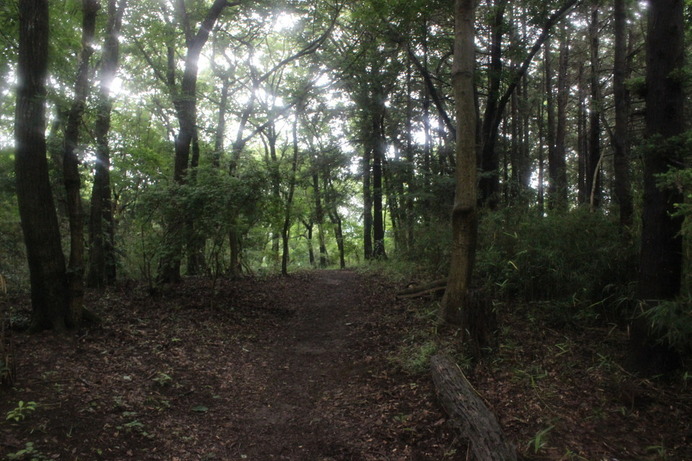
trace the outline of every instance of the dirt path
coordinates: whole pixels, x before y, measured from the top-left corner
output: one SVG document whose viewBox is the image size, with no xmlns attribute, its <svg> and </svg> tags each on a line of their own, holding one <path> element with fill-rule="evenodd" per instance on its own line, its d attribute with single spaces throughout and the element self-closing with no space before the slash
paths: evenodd
<svg viewBox="0 0 692 461">
<path fill-rule="evenodd" d="M 434 400 L 429 380 L 426 375 L 408 375 L 391 361 L 413 325 L 413 314 L 394 300 L 392 286 L 350 271 L 314 271 L 289 277 L 222 283 L 213 294 L 207 280 L 191 280 L 155 301 L 133 286 L 92 298 L 92 306 L 106 318 L 99 328 L 83 331 L 71 339 L 18 334 L 15 338 L 20 372 L 16 388 L 0 396 L 0 412 L 8 412 L 21 400 L 38 402 L 38 409 L 16 423 L 0 428 L 0 457 L 27 448 L 26 442 L 45 459 L 162 460 L 421 460 L 456 459 L 453 439 Z"/>
<path fill-rule="evenodd" d="M 357 291 L 357 276 L 350 272 L 318 272 L 312 277 L 306 291 L 299 294 L 301 305 L 293 318 L 267 337 L 260 338 L 257 344 L 259 349 L 253 363 L 262 365 L 255 372 L 256 380 L 266 384 L 246 401 L 246 417 L 241 417 L 242 436 L 238 449 L 244 455 L 254 459 L 268 458 L 291 459 L 328 459 L 355 456 L 348 447 L 352 434 L 340 427 L 340 423 L 325 413 L 324 405 L 334 396 L 342 393 L 354 374 L 365 373 L 367 368 L 359 368 L 358 364 L 364 358 L 358 349 L 356 324 L 362 321 L 363 295 Z"/>
</svg>

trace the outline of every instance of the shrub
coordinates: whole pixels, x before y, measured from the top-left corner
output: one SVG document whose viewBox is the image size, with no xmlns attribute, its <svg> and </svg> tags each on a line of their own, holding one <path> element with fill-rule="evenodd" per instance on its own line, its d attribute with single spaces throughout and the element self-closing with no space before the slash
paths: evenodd
<svg viewBox="0 0 692 461">
<path fill-rule="evenodd" d="M 511 210 L 485 215 L 480 223 L 476 270 L 477 281 L 488 291 L 506 299 L 525 301 L 553 300 L 573 306 L 588 306 L 601 302 L 605 298 L 615 299 L 624 296 L 636 273 L 636 249 L 634 244 L 620 233 L 618 224 L 606 216 L 581 209 L 546 217 L 532 217 L 515 218 Z"/>
</svg>

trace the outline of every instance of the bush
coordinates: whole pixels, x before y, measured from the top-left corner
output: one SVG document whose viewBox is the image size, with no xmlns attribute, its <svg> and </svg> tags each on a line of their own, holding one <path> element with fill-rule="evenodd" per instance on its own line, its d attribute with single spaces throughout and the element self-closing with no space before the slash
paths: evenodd
<svg viewBox="0 0 692 461">
<path fill-rule="evenodd" d="M 579 209 L 569 213 L 544 217 L 532 217 L 514 218 L 511 210 L 484 216 L 480 224 L 476 268 L 478 283 L 491 293 L 495 293 L 506 299 L 525 301 L 553 300 L 572 306 L 590 306 L 607 298 L 613 301 L 625 295 L 636 274 L 636 248 L 632 241 L 622 236 L 617 223 L 602 214 Z"/>
</svg>

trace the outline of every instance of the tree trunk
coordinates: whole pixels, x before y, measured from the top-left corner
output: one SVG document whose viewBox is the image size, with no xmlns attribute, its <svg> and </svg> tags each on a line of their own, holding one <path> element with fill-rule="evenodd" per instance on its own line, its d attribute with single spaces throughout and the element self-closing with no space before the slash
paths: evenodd
<svg viewBox="0 0 692 461">
<path fill-rule="evenodd" d="M 66 194 L 66 203 L 70 232 L 70 253 L 67 271 L 69 292 L 71 323 L 78 326 L 81 322 L 83 307 L 84 249 L 84 219 L 81 198 L 81 180 L 79 170 L 79 134 L 86 102 L 90 90 L 89 69 L 89 61 L 92 54 L 96 20 L 99 5 L 96 0 L 82 0 L 83 15 L 81 49 L 75 83 L 75 95 L 68 113 L 63 146 L 63 177 Z"/>
<path fill-rule="evenodd" d="M 601 144 L 600 140 L 601 130 L 601 120 L 602 102 L 599 77 L 600 73 L 600 63 L 599 50 L 600 46 L 598 6 L 592 6 L 591 17 L 589 24 L 590 50 L 591 54 L 591 70 L 590 83 L 591 97 L 589 115 L 589 142 L 585 176 L 586 188 L 589 198 L 590 208 L 595 209 L 600 207 L 601 197 L 600 171 L 601 159 Z"/>
<path fill-rule="evenodd" d="M 319 268 L 325 268 L 328 264 L 324 231 L 324 213 L 319 182 L 319 174 L 315 171 L 312 176 L 315 205 L 315 215 L 318 235 L 319 257 Z"/>
<path fill-rule="evenodd" d="M 497 102 L 497 108 L 493 109 L 494 117 L 482 134 L 482 152 L 481 156 L 483 160 L 482 170 L 487 174 L 490 180 L 485 180 L 485 184 L 481 190 L 482 198 L 485 202 L 495 191 L 499 191 L 499 173 L 494 175 L 489 173 L 494 166 L 492 162 L 497 162 L 497 155 L 494 151 L 504 110 L 528 69 L 535 55 L 540 49 L 546 39 L 552 27 L 576 4 L 578 0 L 566 0 L 564 4 L 548 18 L 540 34 L 535 41 L 524 60 L 514 73 L 504 92 Z M 492 207 L 493 202 L 487 204 Z"/>
<path fill-rule="evenodd" d="M 568 76 L 569 68 L 569 38 L 567 26 L 564 24 L 561 30 L 557 86 L 557 111 L 555 143 L 555 149 L 553 157 L 554 167 L 554 177 L 551 179 L 555 181 L 554 200 L 554 210 L 561 212 L 567 211 L 568 207 L 568 185 L 566 161 L 566 136 L 568 127 L 567 116 L 567 109 L 569 98 L 569 80 Z"/>
<path fill-rule="evenodd" d="M 638 295 L 646 303 L 653 306 L 657 301 L 673 299 L 680 294 L 683 262 L 681 227 L 683 218 L 679 216 L 673 216 L 675 204 L 684 202 L 683 192 L 678 188 L 657 186 L 657 176 L 670 170 L 684 167 L 684 153 L 676 137 L 683 133 L 685 128 L 684 105 L 684 81 L 680 76 L 684 68 L 684 46 L 685 26 L 683 18 L 683 0 L 661 0 L 650 3 L 647 44 L 646 136 L 648 143 L 644 158 L 644 196 Z M 640 316 L 634 323 L 631 333 L 631 356 L 638 369 L 646 374 L 655 374 L 669 369 L 678 364 L 675 356 L 666 345 L 658 344 L 645 319 Z"/>
<path fill-rule="evenodd" d="M 339 260 L 341 269 L 346 269 L 345 256 L 345 250 L 342 223 L 341 217 L 339 215 L 336 209 L 330 212 L 330 219 L 334 226 L 335 237 L 339 253 Z"/>
<path fill-rule="evenodd" d="M 369 143 L 366 143 L 364 147 L 363 160 L 363 206 L 364 210 L 363 223 L 363 235 L 364 257 L 367 261 L 373 258 L 373 253 L 372 226 L 373 222 L 372 208 L 373 206 L 372 199 L 372 188 L 371 184 L 372 170 L 371 160 L 373 151 Z"/>
<path fill-rule="evenodd" d="M 615 197 L 619 205 L 620 224 L 623 229 L 627 229 L 632 226 L 634 213 L 629 166 L 629 136 L 628 131 L 629 109 L 629 93 L 626 87 L 625 82 L 628 73 L 627 64 L 626 23 L 627 17 L 625 0 L 614 0 L 614 74 L 613 81 L 615 112 L 615 123 L 613 144 L 614 152 L 614 187 Z"/>
<path fill-rule="evenodd" d="M 497 420 L 459 368 L 449 357 L 442 355 L 436 355 L 431 358 L 431 372 L 438 399 L 455 427 L 460 431 L 463 438 L 468 441 L 475 460 L 480 461 L 513 461 L 517 459 L 516 450 L 506 439 Z"/>
<path fill-rule="evenodd" d="M 50 329 L 61 330 L 74 327 L 71 321 L 65 260 L 62 250 L 58 222 L 50 184 L 46 154 L 45 125 L 45 82 L 47 74 L 49 27 L 49 9 L 47 0 L 20 0 L 19 5 L 19 48 L 17 68 L 18 84 L 15 117 L 15 168 L 17 196 L 30 273 L 32 309 L 32 329 L 37 330 Z"/>
<path fill-rule="evenodd" d="M 583 205 L 587 203 L 587 198 L 589 194 L 586 183 L 586 175 L 588 151 L 588 145 L 587 136 L 588 132 L 587 125 L 586 96 L 586 88 L 584 73 L 584 64 L 580 62 L 578 73 L 578 97 L 577 120 L 577 144 L 578 166 L 578 201 L 579 205 Z"/>
<path fill-rule="evenodd" d="M 383 164 L 385 152 L 384 123 L 385 114 L 384 99 L 384 95 L 380 92 L 376 92 L 374 104 L 377 109 L 373 115 L 373 119 L 372 134 L 374 141 L 372 174 L 373 190 L 373 257 L 377 259 L 386 259 L 385 244 L 385 234 L 383 200 Z"/>
<path fill-rule="evenodd" d="M 506 0 L 494 0 L 490 47 L 490 62 L 488 74 L 488 93 L 485 112 L 481 129 L 482 135 L 481 167 L 483 174 L 479 182 L 480 198 L 482 203 L 492 209 L 496 208 L 499 202 L 499 157 L 496 151 L 496 143 L 498 135 L 499 120 L 503 115 L 498 105 L 500 94 L 500 85 L 502 77 L 502 41 L 504 33 L 504 12 L 507 4 Z"/>
<path fill-rule="evenodd" d="M 196 93 L 199 57 L 213 27 L 225 7 L 230 5 L 227 0 L 215 0 L 209 9 L 196 34 L 192 36 L 190 32 L 191 28 L 184 1 L 179 0 L 175 3 L 179 22 L 186 34 L 187 50 L 183 74 L 179 92 L 175 87 L 174 77 L 175 73 L 175 66 L 174 57 L 169 51 L 169 86 L 179 125 L 179 130 L 175 140 L 174 181 L 179 185 L 185 183 L 190 160 L 190 152 L 193 142 L 197 137 L 197 116 L 196 109 L 197 97 Z M 171 219 L 167 224 L 169 239 L 167 243 L 167 255 L 163 258 L 159 275 L 159 281 L 171 283 L 180 281 L 180 270 L 184 241 L 185 225 L 189 222 L 184 217 Z"/>
<path fill-rule="evenodd" d="M 557 188 L 557 174 L 556 145 L 555 141 L 556 137 L 555 124 L 556 113 L 555 109 L 553 84 L 554 76 L 551 47 L 551 43 L 549 39 L 544 43 L 544 66 L 545 82 L 546 102 L 545 106 L 547 123 L 545 127 L 545 136 L 548 154 L 548 176 L 549 180 L 548 187 L 548 209 L 553 210 L 556 204 Z"/>
<path fill-rule="evenodd" d="M 110 177 L 110 150 L 108 138 L 111 124 L 112 100 L 110 94 L 110 88 L 116 75 L 119 59 L 119 41 L 118 37 L 122 23 L 122 18 L 126 5 L 126 0 L 108 0 L 108 15 L 104 45 L 99 74 L 100 84 L 94 133 L 96 144 L 96 159 L 91 201 L 89 228 L 89 263 L 86 280 L 87 286 L 102 288 L 115 282 L 116 275 L 113 218 Z"/>
<path fill-rule="evenodd" d="M 476 123 L 477 119 L 473 84 L 475 63 L 474 32 L 475 0 L 455 0 L 455 27 L 453 79 L 457 124 L 456 159 L 456 182 L 455 199 L 452 214 L 452 230 L 453 236 L 448 284 L 441 305 L 441 318 L 448 323 L 459 325 L 464 329 L 462 311 L 466 308 L 464 304 L 469 291 L 475 256 L 477 234 Z M 470 331 L 472 341 L 476 332 Z"/>
<path fill-rule="evenodd" d="M 283 246 L 281 272 L 284 276 L 288 275 L 289 249 L 289 233 L 291 224 L 293 199 L 295 189 L 298 164 L 298 157 L 299 153 L 297 127 L 298 123 L 298 114 L 296 113 L 293 125 L 293 154 L 291 166 L 291 176 L 289 179 L 289 190 L 286 202 L 284 221 L 281 234 Z"/>
</svg>

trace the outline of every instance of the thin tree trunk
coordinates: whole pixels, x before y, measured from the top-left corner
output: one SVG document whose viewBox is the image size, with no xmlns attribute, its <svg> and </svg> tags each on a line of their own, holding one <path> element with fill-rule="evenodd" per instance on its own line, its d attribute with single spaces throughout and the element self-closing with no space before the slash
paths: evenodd
<svg viewBox="0 0 692 461">
<path fill-rule="evenodd" d="M 555 122 L 556 114 L 554 100 L 552 53 L 549 38 L 544 45 L 544 59 L 546 103 L 546 117 L 545 138 L 547 146 L 548 156 L 548 176 L 549 180 L 548 187 L 548 209 L 552 211 L 555 207 L 557 192 L 557 167 L 555 138 L 556 140 Z"/>
<path fill-rule="evenodd" d="M 363 159 L 363 205 L 364 209 L 363 224 L 364 228 L 363 233 L 364 257 L 367 261 L 373 258 L 372 222 L 373 224 L 372 206 L 373 208 L 371 179 L 372 175 L 372 161 L 373 149 L 370 143 L 365 144 Z"/>
<path fill-rule="evenodd" d="M 591 97 L 589 116 L 589 144 L 586 168 L 586 185 L 587 191 L 590 195 L 590 207 L 593 209 L 599 208 L 601 200 L 600 168 L 601 162 L 601 144 L 600 140 L 601 130 L 601 112 L 602 104 L 599 77 L 600 73 L 600 65 L 599 50 L 600 46 L 599 29 L 599 21 L 598 6 L 593 6 L 591 12 L 591 19 L 589 23 L 590 50 L 591 52 L 591 79 L 590 83 Z"/>
<path fill-rule="evenodd" d="M 82 0 L 83 15 L 81 49 L 75 85 L 75 95 L 68 113 L 63 146 L 63 174 L 70 231 L 70 252 L 67 272 L 70 295 L 70 313 L 72 317 L 71 324 L 79 325 L 82 317 L 83 303 L 84 251 L 84 219 L 81 198 L 81 182 L 79 170 L 79 133 L 86 102 L 90 90 L 89 71 L 89 61 L 93 51 L 96 17 L 99 7 L 97 0 Z"/>
<path fill-rule="evenodd" d="M 567 25 L 563 25 L 561 29 L 558 73 L 557 88 L 557 120 L 555 143 L 555 150 L 553 160 L 555 164 L 554 176 L 555 186 L 555 199 L 554 206 L 556 211 L 562 212 L 567 210 L 568 206 L 568 185 L 566 161 L 566 139 L 568 123 L 567 120 L 567 109 L 569 98 L 569 77 L 568 73 L 569 55 L 569 38 Z"/>
<path fill-rule="evenodd" d="M 494 151 L 496 142 L 503 113 L 506 106 L 509 102 L 513 93 L 526 73 L 535 55 L 540 49 L 549 34 L 551 29 L 579 0 L 566 0 L 564 4 L 549 17 L 546 22 L 541 33 L 535 41 L 529 52 L 521 64 L 513 74 L 504 92 L 497 102 L 496 109 L 493 110 L 494 116 L 491 122 L 488 123 L 486 130 L 483 130 L 482 141 L 482 156 L 484 164 L 482 168 L 484 172 L 492 171 L 494 159 L 498 157 Z M 499 176 L 491 174 L 489 175 L 490 181 L 481 189 L 482 199 L 487 200 L 494 192 L 499 190 Z M 492 207 L 493 203 L 491 202 L 487 204 Z"/>
<path fill-rule="evenodd" d="M 372 135 L 374 140 L 373 159 L 372 177 L 373 185 L 373 258 L 386 259 L 385 244 L 385 234 L 383 200 L 383 164 L 385 151 L 384 126 L 384 96 L 378 93 L 374 102 L 377 109 L 373 116 L 373 130 Z"/>
<path fill-rule="evenodd" d="M 586 97 L 586 85 L 584 79 L 584 64 L 580 62 L 578 73 L 578 98 L 577 121 L 577 140 L 578 170 L 578 201 L 579 205 L 583 205 L 587 203 L 587 198 L 589 194 L 586 183 L 586 175 L 588 151 L 588 144 L 587 137 L 588 133 L 587 124 Z"/>
<path fill-rule="evenodd" d="M 89 228 L 89 263 L 86 280 L 87 286 L 102 288 L 115 282 L 116 274 L 113 215 L 110 176 L 110 148 L 108 139 L 111 123 L 112 101 L 110 89 L 115 78 L 119 60 L 119 41 L 118 37 L 122 24 L 122 19 L 126 5 L 126 0 L 108 0 L 108 16 L 99 76 L 100 81 L 94 135 L 96 142 L 96 159 L 91 201 Z"/>
<path fill-rule="evenodd" d="M 625 0 L 614 0 L 614 74 L 613 81 L 615 112 L 615 123 L 613 144 L 614 150 L 614 190 L 616 199 L 619 205 L 620 219 L 620 224 L 623 229 L 632 227 L 634 211 L 629 168 L 629 135 L 628 131 L 629 109 L 629 94 L 625 84 L 628 71 L 627 64 L 626 21 L 627 17 Z"/>
<path fill-rule="evenodd" d="M 297 130 L 298 120 L 298 114 L 296 113 L 293 125 L 293 154 L 291 166 L 291 176 L 289 179 L 289 190 L 286 202 L 285 215 L 281 234 L 283 246 L 281 272 L 284 276 L 288 275 L 289 249 L 289 233 L 291 225 L 293 200 L 295 190 L 299 151 Z"/>
<path fill-rule="evenodd" d="M 500 94 L 500 85 L 502 77 L 502 42 L 504 34 L 504 14 L 507 2 L 506 0 L 495 0 L 493 6 L 493 14 L 491 30 L 490 51 L 490 62 L 488 74 L 488 93 L 485 112 L 481 129 L 482 142 L 481 163 L 482 175 L 479 182 L 480 201 L 491 209 L 496 208 L 499 202 L 499 157 L 496 151 L 496 145 L 500 121 L 502 117 L 502 111 L 498 105 Z"/>
<path fill-rule="evenodd" d="M 315 205 L 315 215 L 318 234 L 319 258 L 319 268 L 325 268 L 328 264 L 324 231 L 324 209 L 322 205 L 322 201 L 319 180 L 319 174 L 315 171 L 312 176 Z"/>
</svg>

